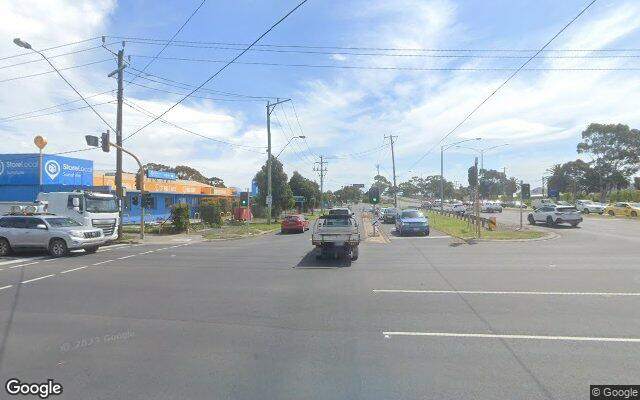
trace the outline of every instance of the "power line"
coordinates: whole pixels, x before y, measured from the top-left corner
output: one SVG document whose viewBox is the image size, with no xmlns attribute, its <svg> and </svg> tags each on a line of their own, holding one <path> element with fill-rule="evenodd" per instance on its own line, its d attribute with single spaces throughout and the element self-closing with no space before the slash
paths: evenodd
<svg viewBox="0 0 640 400">
<path fill-rule="evenodd" d="M 166 120 L 162 118 L 157 118 L 157 116 L 153 113 L 134 103 L 129 100 L 124 100 L 124 104 L 138 112 L 144 114 L 149 117 L 155 118 L 163 123 L 171 126 L 182 131 L 204 139 L 213 141 L 218 143 L 227 145 L 238 148 L 238 149 L 263 154 L 263 151 L 257 151 L 251 149 L 264 149 L 264 147 L 242 145 L 230 142 L 223 140 L 210 137 L 181 126 L 172 122 Z"/>
<path fill-rule="evenodd" d="M 174 34 L 163 46 L 160 50 L 142 69 L 131 81 L 135 81 L 139 77 L 140 73 L 143 73 L 164 51 L 172 42 L 175 38 L 191 20 L 204 4 L 208 0 L 203 0 L 194 11 L 190 15 L 186 20 Z"/>
<path fill-rule="evenodd" d="M 285 138 L 287 142 L 291 140 L 287 135 L 284 128 L 279 119 L 274 107 L 273 109 L 272 114 L 274 116 L 276 124 L 277 124 L 280 129 L 281 132 Z M 299 160 L 304 163 L 308 165 L 311 161 L 311 165 L 313 165 L 314 160 L 310 160 L 306 158 L 304 153 L 301 151 L 299 147 L 298 146 L 298 151 L 294 153 Z M 295 136 L 295 134 L 292 135 Z"/>
<path fill-rule="evenodd" d="M 469 113 L 452 129 L 435 144 L 412 165 L 409 169 L 411 169 L 435 149 L 436 146 L 441 143 L 461 126 L 479 109 L 501 89 L 525 67 L 530 62 L 555 40 L 560 35 L 593 5 L 598 0 L 593 0 L 585 7 L 571 20 L 565 25 L 532 56 L 516 70 L 492 92 L 483 100 Z"/>
<path fill-rule="evenodd" d="M 286 110 L 283 105 L 281 109 L 288 127 L 291 133 L 292 137 L 296 136 L 290 123 L 289 120 Z M 308 156 L 305 152 L 303 148 L 296 141 L 295 145 L 299 150 L 301 155 L 306 159 L 309 160 Z M 310 160 L 310 161 L 313 162 L 315 161 L 312 156 Z"/>
<path fill-rule="evenodd" d="M 636 71 L 640 69 L 636 67 L 615 67 L 611 68 L 605 67 L 557 68 L 551 67 L 521 68 L 488 67 L 484 68 L 480 67 L 422 67 L 394 66 L 390 67 L 376 66 L 354 65 L 319 64 L 297 63 L 257 62 L 244 61 L 246 62 L 235 62 L 235 64 L 244 65 L 278 66 L 312 68 L 335 69 L 370 70 L 388 70 L 411 71 L 518 71 L 516 72 L 525 71 Z M 166 60 L 195 62 L 212 63 L 228 63 L 224 60 L 202 59 L 195 58 L 175 57 L 158 57 L 158 59 Z M 132 57 L 148 58 L 152 56 L 138 54 L 133 54 Z M 534 58 L 528 56 L 529 60 L 523 65 L 525 65 Z"/>
<path fill-rule="evenodd" d="M 193 95 L 190 97 L 194 98 L 205 99 L 217 101 L 234 102 L 263 102 L 263 100 L 257 99 L 251 99 L 237 98 L 233 99 L 225 98 L 216 98 L 204 96 L 199 96 Z M 131 81 L 125 80 L 126 83 L 152 90 L 161 92 L 183 96 L 186 93 L 180 93 L 158 88 L 153 88 L 155 87 L 148 86 Z"/>
<path fill-rule="evenodd" d="M 288 17 L 309 0 L 304 0 L 296 6 L 263 33 L 250 45 L 222 67 L 199 86 L 186 95 L 181 99 L 158 116 L 125 138 L 126 140 L 133 136 L 152 124 L 161 117 L 163 116 L 177 106 L 201 88 L 203 87 L 248 51 L 248 50 Z"/>
<path fill-rule="evenodd" d="M 307 149 L 308 153 L 311 155 L 312 159 L 314 159 L 318 157 L 311 149 L 309 145 L 307 140 L 307 136 L 305 134 L 299 119 L 298 114 L 295 107 L 294 102 L 292 99 L 290 102 L 299 128 L 301 133 L 305 138 L 303 140 Z"/>
<path fill-rule="evenodd" d="M 254 47 L 291 48 L 316 49 L 353 50 L 368 51 L 404 51 L 427 52 L 530 52 L 530 53 L 539 51 L 539 49 L 467 49 L 462 48 L 458 49 L 445 49 L 439 48 L 435 49 L 421 48 L 392 48 L 370 47 L 340 46 L 323 46 L 301 45 L 256 44 Z M 640 51 L 640 48 L 629 48 L 625 49 L 545 49 L 541 52 L 619 52 Z M 172 42 L 175 44 L 217 45 L 228 46 L 247 46 L 246 43 L 212 42 L 196 41 L 182 41 L 178 40 Z M 167 39 L 146 38 L 117 36 L 104 36 L 115 39 L 123 39 L 132 42 L 137 41 L 166 43 Z"/>
<path fill-rule="evenodd" d="M 8 78 L 0 81 L 2 83 L 12 81 L 29 78 L 43 75 L 55 73 L 57 71 L 47 71 L 28 75 L 24 75 L 16 77 Z M 59 68 L 58 70 L 61 71 L 80 68 L 88 66 L 106 62 L 107 61 L 111 61 L 111 59 L 105 59 L 101 60 L 72 66 L 63 68 Z"/>
<path fill-rule="evenodd" d="M 81 101 L 83 100 L 79 99 L 65 102 L 36 110 L 25 112 L 4 117 L 0 117 L 0 121 L 2 121 L 13 118 L 35 113 L 37 112 L 49 110 L 55 108 L 66 105 Z M 86 99 L 92 98 L 112 92 L 109 90 L 107 91 L 95 94 L 89 96 L 85 96 Z"/>
<path fill-rule="evenodd" d="M 94 46 L 92 47 L 86 48 L 64 53 L 53 55 L 47 56 L 49 59 L 61 57 L 76 54 L 83 52 L 90 51 L 95 49 L 102 48 L 102 46 Z M 39 63 L 45 61 L 44 59 L 40 58 L 39 59 L 31 60 L 8 65 L 0 66 L 0 69 L 4 69 L 32 63 Z M 109 44 L 114 44 L 113 42 Z"/>
<path fill-rule="evenodd" d="M 63 44 L 39 50 L 43 52 L 60 48 L 69 46 L 88 42 L 94 40 L 101 38 L 97 36 L 95 37 L 94 37 L 78 41 Z M 2 60 L 20 57 L 31 55 L 32 53 L 28 52 L 24 52 L 24 53 L 17 54 L 9 56 L 5 56 L 0 58 L 0 62 Z"/>
<path fill-rule="evenodd" d="M 359 152 L 353 153 L 349 153 L 341 155 L 331 156 L 326 158 L 335 159 L 359 158 L 364 155 L 378 151 L 385 148 L 386 147 L 390 146 L 390 143 L 385 143 L 385 144 Z"/>
<path fill-rule="evenodd" d="M 35 118 L 63 113 L 68 112 L 91 108 L 95 106 L 103 105 L 108 104 L 112 104 L 116 101 L 111 100 L 109 101 L 101 102 L 83 106 L 68 109 L 60 110 L 42 114 L 30 115 L 8 119 L 2 119 L 0 122 L 11 122 L 28 119 Z"/>
</svg>

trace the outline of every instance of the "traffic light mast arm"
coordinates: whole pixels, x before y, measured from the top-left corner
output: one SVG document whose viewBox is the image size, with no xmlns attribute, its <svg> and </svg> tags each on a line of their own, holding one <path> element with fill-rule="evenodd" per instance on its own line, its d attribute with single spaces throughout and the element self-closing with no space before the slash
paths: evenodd
<svg viewBox="0 0 640 400">
<path fill-rule="evenodd" d="M 118 149 L 134 158 L 138 164 L 139 168 L 140 180 L 140 194 L 141 192 L 140 205 L 141 210 L 140 215 L 141 220 L 140 223 L 140 238 L 144 240 L 144 205 L 142 200 L 142 196 L 144 192 L 144 169 L 143 165 L 138 157 L 134 154 L 120 146 L 109 141 L 109 145 Z M 122 223 L 122 221 L 119 222 Z"/>
</svg>

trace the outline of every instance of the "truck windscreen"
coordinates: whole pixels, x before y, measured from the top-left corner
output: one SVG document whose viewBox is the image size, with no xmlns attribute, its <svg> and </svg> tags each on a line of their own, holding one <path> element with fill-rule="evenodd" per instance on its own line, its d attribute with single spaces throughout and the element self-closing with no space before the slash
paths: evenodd
<svg viewBox="0 0 640 400">
<path fill-rule="evenodd" d="M 112 197 L 111 198 L 103 197 L 85 196 L 85 209 L 87 212 L 100 213 L 110 213 L 117 212 L 118 210 L 116 199 Z"/>
</svg>

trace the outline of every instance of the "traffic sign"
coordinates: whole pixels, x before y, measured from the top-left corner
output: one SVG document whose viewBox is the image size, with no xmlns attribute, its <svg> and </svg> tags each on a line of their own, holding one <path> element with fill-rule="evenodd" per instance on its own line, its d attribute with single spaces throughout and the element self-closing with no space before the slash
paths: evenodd
<svg viewBox="0 0 640 400">
<path fill-rule="evenodd" d="M 268 195 L 266 197 L 266 203 L 267 205 L 271 205 L 272 203 L 272 196 Z"/>
</svg>

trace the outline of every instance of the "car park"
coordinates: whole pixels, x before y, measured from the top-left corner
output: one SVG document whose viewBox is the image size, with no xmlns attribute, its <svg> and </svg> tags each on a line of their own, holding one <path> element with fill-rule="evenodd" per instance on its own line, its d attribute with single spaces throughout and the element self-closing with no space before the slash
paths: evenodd
<svg viewBox="0 0 640 400">
<path fill-rule="evenodd" d="M 303 215 L 299 214 L 285 216 L 281 223 L 281 233 L 293 232 L 297 232 L 302 233 L 309 229 L 309 221 Z"/>
<path fill-rule="evenodd" d="M 408 233 L 414 233 L 423 234 L 428 237 L 430 230 L 428 220 L 421 211 L 414 209 L 407 209 L 401 211 L 396 218 L 395 227 L 397 233 L 401 235 Z"/>
<path fill-rule="evenodd" d="M 605 210 L 606 206 L 604 204 L 591 201 L 592 200 L 576 200 L 576 208 L 580 211 L 586 214 L 593 213 L 603 214 Z"/>
<path fill-rule="evenodd" d="M 532 200 L 532 208 L 535 210 L 545 205 L 554 205 L 555 203 L 556 202 L 552 199 L 548 198 L 538 198 Z"/>
<path fill-rule="evenodd" d="M 637 217 L 640 213 L 640 203 L 628 202 L 617 202 L 606 207 L 605 210 L 606 213 L 611 216 L 624 216 Z"/>
<path fill-rule="evenodd" d="M 32 249 L 46 249 L 54 257 L 66 256 L 70 250 L 83 249 L 90 254 L 97 251 L 99 247 L 105 243 L 106 239 L 102 229 L 86 227 L 66 216 L 48 215 L 5 215 L 0 218 L 0 256 L 9 255 L 13 250 Z"/>
<path fill-rule="evenodd" d="M 462 214 L 466 214 L 467 210 L 466 206 L 462 203 L 446 203 L 443 208 L 444 211 L 462 215 Z"/>
<path fill-rule="evenodd" d="M 553 204 L 548 204 L 534 210 L 533 212 L 528 215 L 528 221 L 531 225 L 535 225 L 537 223 L 545 223 L 549 226 L 554 226 L 559 224 L 568 223 L 573 227 L 577 227 L 579 223 L 583 221 L 582 215 L 574 206 L 561 206 Z"/>
<path fill-rule="evenodd" d="M 383 218 L 383 222 L 386 223 L 395 223 L 397 214 L 398 214 L 399 210 L 395 208 L 389 208 L 384 211 Z"/>
</svg>

